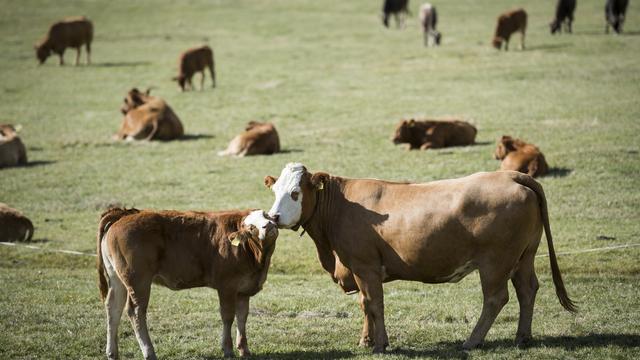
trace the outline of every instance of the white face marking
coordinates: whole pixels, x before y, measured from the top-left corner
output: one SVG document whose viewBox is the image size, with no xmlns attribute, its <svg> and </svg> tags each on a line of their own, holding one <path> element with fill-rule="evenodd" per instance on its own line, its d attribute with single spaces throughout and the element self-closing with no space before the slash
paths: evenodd
<svg viewBox="0 0 640 360">
<path fill-rule="evenodd" d="M 267 235 L 267 230 L 276 231 L 278 230 L 274 227 L 268 230 L 268 224 L 273 222 L 265 217 L 262 209 L 253 211 L 244 219 L 243 224 L 246 225 L 254 225 L 258 229 L 259 233 L 258 237 L 261 241 L 265 239 Z"/>
<path fill-rule="evenodd" d="M 304 172 L 304 166 L 299 163 L 289 163 L 282 171 L 277 181 L 273 184 L 272 189 L 275 195 L 275 201 L 268 214 L 271 217 L 278 215 L 277 226 L 285 228 L 290 228 L 296 225 L 300 220 L 302 212 L 302 191 L 300 185 L 301 179 Z"/>
</svg>

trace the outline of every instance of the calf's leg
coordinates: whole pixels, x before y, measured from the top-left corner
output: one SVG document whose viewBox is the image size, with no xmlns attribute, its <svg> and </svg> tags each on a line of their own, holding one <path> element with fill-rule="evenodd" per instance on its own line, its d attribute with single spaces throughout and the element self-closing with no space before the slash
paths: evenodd
<svg viewBox="0 0 640 360">
<path fill-rule="evenodd" d="M 234 356 L 231 333 L 231 329 L 236 311 L 236 293 L 229 291 L 222 291 L 218 291 L 220 307 L 220 312 L 223 324 L 223 328 L 221 342 L 221 346 L 225 357 L 232 357 Z"/>
<path fill-rule="evenodd" d="M 537 292 L 539 286 L 537 277 L 535 273 L 534 263 L 535 257 L 535 250 L 524 255 L 519 265 L 518 269 L 514 274 L 511 279 L 516 291 L 520 309 L 518 328 L 515 341 L 517 346 L 523 346 L 532 339 L 531 329 L 534 305 Z"/>
<path fill-rule="evenodd" d="M 105 301 L 105 307 L 107 315 L 107 335 L 106 354 L 109 359 L 118 359 L 119 354 L 118 347 L 118 329 L 127 298 L 127 293 L 126 289 L 116 274 L 109 274 L 109 289 Z"/>
<path fill-rule="evenodd" d="M 149 300 L 152 278 L 137 278 L 133 277 L 125 280 L 128 290 L 128 297 L 127 312 L 145 360 L 157 360 L 154 348 L 149 335 L 146 320 L 147 309 Z"/>
<path fill-rule="evenodd" d="M 354 269 L 354 277 L 358 286 L 361 291 L 361 305 L 364 310 L 365 317 L 371 317 L 365 320 L 370 328 L 373 321 L 374 344 L 373 353 L 382 353 L 388 345 L 388 339 L 385 327 L 384 316 L 384 305 L 382 279 L 380 274 L 376 274 L 376 272 L 367 270 L 356 273 L 357 270 Z M 364 336 L 364 328 L 363 333 Z"/>
<path fill-rule="evenodd" d="M 87 59 L 87 65 L 90 65 L 91 63 L 91 45 L 89 41 L 86 45 Z"/>
<path fill-rule="evenodd" d="M 201 75 L 201 91 L 204 90 L 205 73 L 204 69 L 201 73 L 202 77 Z"/>
<path fill-rule="evenodd" d="M 241 357 L 243 357 L 251 355 L 248 346 L 246 332 L 246 324 L 248 316 L 249 308 L 249 296 L 238 296 L 236 303 L 236 310 L 237 332 L 236 346 L 239 351 Z"/>
<path fill-rule="evenodd" d="M 79 46 L 76 48 L 77 52 L 76 55 L 75 66 L 78 66 L 79 64 L 81 53 L 81 46 Z"/>
</svg>

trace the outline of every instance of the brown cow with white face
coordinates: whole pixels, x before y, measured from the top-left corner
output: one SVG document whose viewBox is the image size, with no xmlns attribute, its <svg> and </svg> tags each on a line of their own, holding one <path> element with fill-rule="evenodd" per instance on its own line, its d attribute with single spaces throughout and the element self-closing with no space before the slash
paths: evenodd
<svg viewBox="0 0 640 360">
<path fill-rule="evenodd" d="M 527 175 L 516 172 L 478 173 L 467 177 L 420 184 L 397 183 L 372 179 L 353 179 L 334 176 L 324 173 L 311 173 L 301 164 L 286 165 L 278 179 L 267 176 L 264 183 L 274 191 L 275 201 L 268 214 L 280 227 L 296 230 L 301 226 L 315 242 L 321 264 L 330 274 L 340 273 L 342 278 L 347 280 L 352 276 L 361 295 L 361 305 L 365 315 L 360 345 L 374 347 L 374 352 L 383 352 L 388 343 L 384 320 L 383 281 L 406 280 L 430 283 L 457 282 L 474 270 L 479 270 L 484 299 L 480 319 L 463 347 L 469 349 L 480 346 L 496 317 L 508 300 L 507 281 L 513 282 L 521 306 L 516 342 L 521 345 L 530 339 L 533 309 L 538 283 L 534 268 L 535 255 L 544 229 L 546 234 L 554 285 L 562 306 L 569 311 L 577 311 L 565 290 L 555 255 L 550 229 L 545 195 L 540 184 Z"/>
<path fill-rule="evenodd" d="M 236 136 L 228 145 L 227 149 L 218 153 L 219 156 L 237 156 L 241 157 L 253 155 L 268 155 L 280 152 L 280 146 L 279 137 L 274 125 L 271 123 L 264 123 L 252 121 L 247 124 L 244 132 Z"/>
<path fill-rule="evenodd" d="M 18 134 L 17 130 L 13 125 L 7 124 L 2 124 L 0 127 L 0 168 L 25 165 L 27 164 L 27 159 L 26 148 Z"/>
<path fill-rule="evenodd" d="M 0 203 L 0 242 L 30 241 L 34 232 L 34 228 L 32 222 L 18 210 L 14 209 L 3 203 Z"/>
<path fill-rule="evenodd" d="M 417 121 L 413 119 L 409 120 L 401 120 L 396 127 L 392 140 L 394 144 L 408 144 L 408 149 L 419 149 L 423 150 L 446 147 L 470 145 L 474 144 L 477 130 L 474 126 L 467 122 L 459 120 L 421 120 Z"/>
<path fill-rule="evenodd" d="M 237 320 L 237 345 L 241 356 L 250 355 L 245 329 L 249 306 L 249 298 L 260 291 L 265 281 L 278 234 L 276 224 L 266 218 L 262 210 L 248 211 L 196 212 L 156 211 L 114 208 L 107 211 L 101 217 L 97 242 L 97 266 L 101 296 L 105 303 L 107 315 L 107 339 L 106 354 L 111 359 L 118 359 L 117 331 L 121 316 L 126 304 L 131 322 L 145 359 L 157 359 L 147 328 L 146 315 L 152 282 L 176 290 L 198 287 L 217 288 L 223 325 L 222 346 L 225 357 L 233 356 L 231 328 L 235 316 Z"/>
<path fill-rule="evenodd" d="M 150 96 L 150 89 L 143 93 L 136 88 L 134 88 L 128 92 L 121 110 L 124 116 L 120 130 L 113 137 L 117 140 L 172 140 L 180 138 L 184 135 L 184 130 L 180 120 L 173 110 L 163 99 L 154 96 Z"/>
<path fill-rule="evenodd" d="M 510 136 L 504 135 L 498 142 L 494 155 L 495 159 L 502 160 L 500 170 L 509 170 L 522 172 L 534 177 L 545 175 L 549 169 L 548 165 L 542 152 L 535 145 L 527 143 L 519 139 L 515 139 Z"/>
</svg>

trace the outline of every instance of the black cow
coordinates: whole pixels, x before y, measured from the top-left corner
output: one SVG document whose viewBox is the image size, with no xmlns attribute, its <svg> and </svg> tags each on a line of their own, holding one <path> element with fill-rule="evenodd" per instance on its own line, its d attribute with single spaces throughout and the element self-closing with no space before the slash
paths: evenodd
<svg viewBox="0 0 640 360">
<path fill-rule="evenodd" d="M 574 14 L 576 6 L 576 0 L 558 0 L 556 7 L 555 17 L 550 24 L 550 28 L 551 34 L 558 32 L 562 32 L 562 24 L 565 23 L 567 33 L 572 33 L 572 23 L 574 19 Z"/>
<path fill-rule="evenodd" d="M 614 31 L 619 34 L 622 33 L 622 29 L 625 18 L 626 11 L 628 6 L 628 0 L 607 0 L 605 7 L 605 21 L 606 19 L 605 33 L 609 33 L 609 26 L 613 27 Z"/>
<path fill-rule="evenodd" d="M 401 27 L 404 22 L 404 14 L 409 14 L 408 6 L 409 0 L 384 0 L 383 7 L 383 12 L 382 17 L 384 26 L 389 28 L 389 19 L 390 15 L 394 15 L 396 22 L 397 27 Z"/>
</svg>

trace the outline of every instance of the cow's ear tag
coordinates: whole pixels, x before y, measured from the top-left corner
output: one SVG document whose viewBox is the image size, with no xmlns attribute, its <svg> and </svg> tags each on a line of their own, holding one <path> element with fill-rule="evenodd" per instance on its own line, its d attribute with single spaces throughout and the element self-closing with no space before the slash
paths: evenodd
<svg viewBox="0 0 640 360">
<path fill-rule="evenodd" d="M 237 233 L 234 233 L 229 236 L 229 241 L 231 244 L 231 245 L 236 247 L 240 245 L 240 240 L 237 235 Z"/>
</svg>

